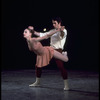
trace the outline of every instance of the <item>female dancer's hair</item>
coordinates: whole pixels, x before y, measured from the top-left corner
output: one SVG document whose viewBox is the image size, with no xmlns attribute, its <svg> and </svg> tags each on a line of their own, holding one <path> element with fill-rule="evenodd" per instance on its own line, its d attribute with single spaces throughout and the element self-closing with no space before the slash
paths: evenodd
<svg viewBox="0 0 100 100">
<path fill-rule="evenodd" d="M 30 32 L 31 34 L 32 32 L 32 37 L 36 37 L 38 36 L 34 35 L 34 29 L 27 28 Z"/>
</svg>

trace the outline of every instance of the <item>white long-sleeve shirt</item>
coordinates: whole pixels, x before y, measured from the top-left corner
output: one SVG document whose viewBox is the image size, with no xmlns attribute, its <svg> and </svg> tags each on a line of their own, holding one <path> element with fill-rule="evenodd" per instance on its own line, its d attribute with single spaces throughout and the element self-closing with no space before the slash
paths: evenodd
<svg viewBox="0 0 100 100">
<path fill-rule="evenodd" d="M 62 49 L 63 50 L 64 49 L 64 45 L 66 41 L 67 34 L 67 30 L 65 29 L 62 31 L 64 32 L 64 36 L 62 38 L 61 33 L 62 32 L 57 32 L 51 36 L 50 41 L 50 46 L 51 46 L 55 49 Z M 51 32 L 55 30 L 56 29 L 51 29 L 53 30 L 48 31 L 50 32 L 40 33 L 40 37 L 45 36 L 45 35 L 50 33 Z"/>
</svg>

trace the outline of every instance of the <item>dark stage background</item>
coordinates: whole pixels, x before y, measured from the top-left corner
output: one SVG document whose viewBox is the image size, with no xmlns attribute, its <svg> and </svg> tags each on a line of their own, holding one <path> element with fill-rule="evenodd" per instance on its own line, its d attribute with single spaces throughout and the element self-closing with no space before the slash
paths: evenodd
<svg viewBox="0 0 100 100">
<path fill-rule="evenodd" d="M 99 31 L 99 4 L 98 0 L 2 0 L 1 3 L 1 54 L 1 65 L 3 70 L 6 69 L 27 69 L 34 68 L 36 57 L 36 55 L 28 50 L 27 44 L 24 38 L 23 37 L 23 31 L 27 26 L 32 25 L 36 28 L 34 29 L 38 31 L 43 31 L 43 28 L 47 28 L 47 30 L 51 29 L 52 27 L 51 18 L 55 16 L 60 16 L 62 19 L 64 24 L 68 31 L 68 36 L 67 41 L 65 45 L 65 50 L 67 50 L 68 51 L 69 61 L 67 64 L 65 62 L 66 69 L 73 69 L 98 70 L 99 62 L 99 37 L 98 39 Z M 42 41 L 43 45 L 49 45 L 49 39 L 47 40 Z M 57 68 L 54 64 L 55 63 L 51 63 L 52 68 L 48 66 L 48 69 Z"/>
</svg>

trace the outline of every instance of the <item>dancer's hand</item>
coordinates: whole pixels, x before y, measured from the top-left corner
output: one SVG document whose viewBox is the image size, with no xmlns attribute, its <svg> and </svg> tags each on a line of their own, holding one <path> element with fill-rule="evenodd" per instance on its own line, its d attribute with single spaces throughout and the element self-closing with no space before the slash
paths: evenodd
<svg viewBox="0 0 100 100">
<path fill-rule="evenodd" d="M 60 30 L 61 34 L 62 39 L 64 35 L 63 29 L 64 31 L 65 26 L 61 26 Z"/>
<path fill-rule="evenodd" d="M 35 31 L 33 26 L 28 26 L 28 30 L 29 29 L 34 31 L 33 34 L 36 32 L 37 31 Z"/>
<path fill-rule="evenodd" d="M 65 27 L 66 26 L 61 26 L 61 28 L 58 28 L 57 31 L 63 31 Z"/>
<path fill-rule="evenodd" d="M 34 30 L 34 27 L 32 26 L 28 26 L 29 29 Z"/>
<path fill-rule="evenodd" d="M 63 31 L 65 27 L 66 26 L 61 26 L 60 31 Z"/>
</svg>

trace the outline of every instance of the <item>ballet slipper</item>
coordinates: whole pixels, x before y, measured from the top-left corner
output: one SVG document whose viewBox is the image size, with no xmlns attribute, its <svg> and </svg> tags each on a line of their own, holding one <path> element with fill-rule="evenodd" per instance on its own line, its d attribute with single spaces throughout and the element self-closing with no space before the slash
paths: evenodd
<svg viewBox="0 0 100 100">
<path fill-rule="evenodd" d="M 35 83 L 29 85 L 30 87 L 32 86 L 36 87 L 34 86 L 40 86 L 40 78 L 36 78 L 36 79 Z"/>
<path fill-rule="evenodd" d="M 68 80 L 66 80 L 68 79 L 64 80 L 64 90 L 69 90 L 68 84 Z"/>
</svg>

